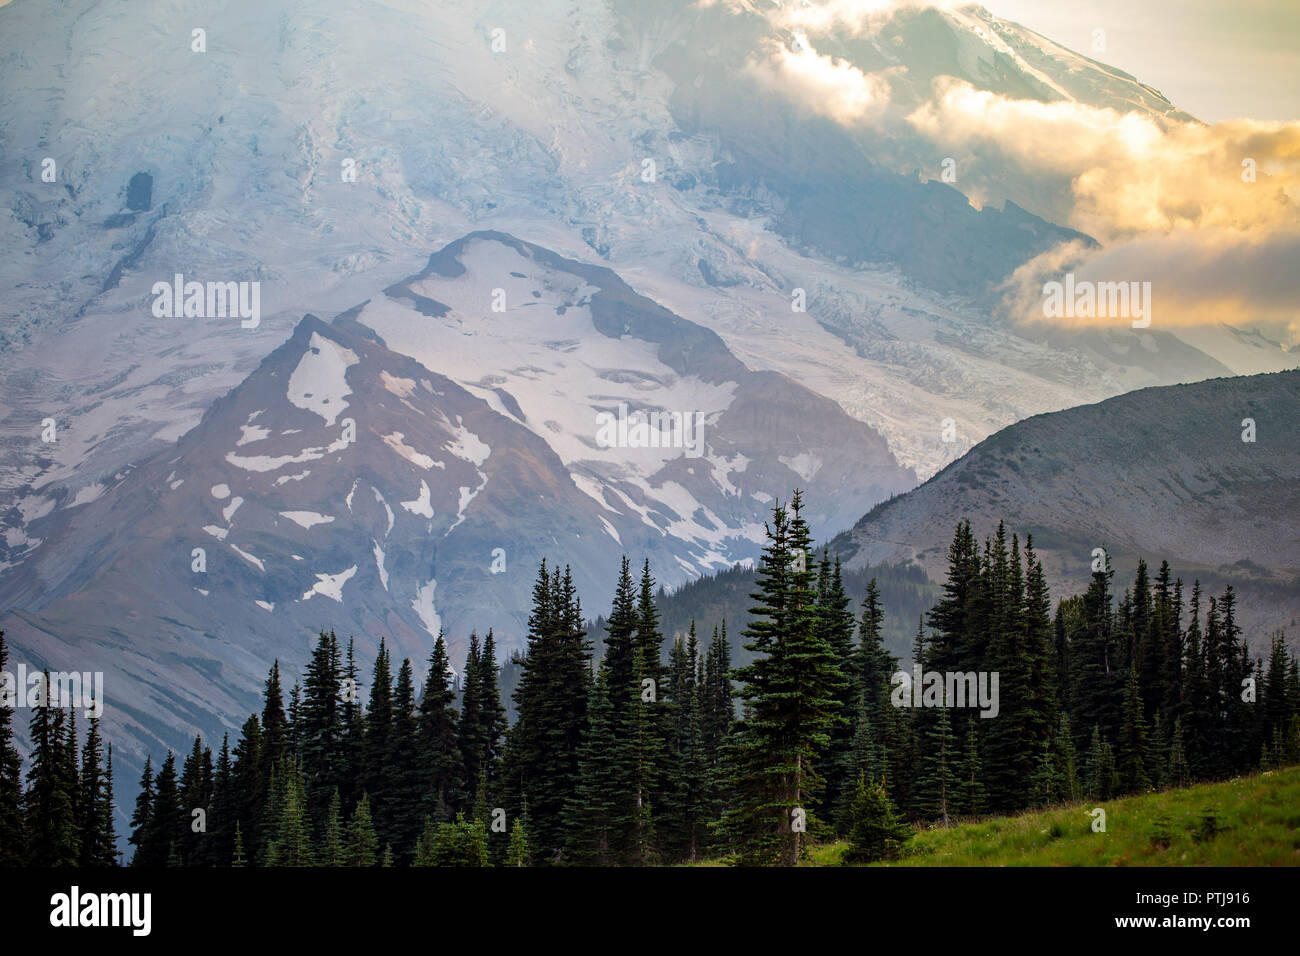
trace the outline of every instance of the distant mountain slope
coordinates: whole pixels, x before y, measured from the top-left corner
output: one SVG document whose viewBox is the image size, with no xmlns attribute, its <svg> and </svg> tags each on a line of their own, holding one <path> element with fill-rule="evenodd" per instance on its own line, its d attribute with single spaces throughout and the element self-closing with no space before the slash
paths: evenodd
<svg viewBox="0 0 1300 956">
<path fill-rule="evenodd" d="M 381 638 L 421 676 L 434 636 L 445 626 L 454 664 L 463 660 L 470 631 L 494 628 L 502 655 L 523 647 L 531 588 L 541 559 L 571 565 L 579 592 L 594 616 L 610 598 L 620 556 L 648 557 L 658 580 L 669 587 L 758 555 L 772 494 L 806 485 L 818 534 L 829 535 L 876 502 L 916 484 L 915 474 L 897 464 L 880 435 L 829 401 L 775 372 L 753 372 L 735 357 L 716 334 L 637 295 L 611 271 L 568 260 L 504 234 L 478 232 L 433 255 L 427 268 L 326 323 L 310 315 L 246 380 L 210 407 L 199 424 L 166 451 L 103 479 L 92 496 L 29 495 L 9 510 L 7 546 L 27 556 L 0 574 L 0 619 L 17 663 L 106 672 L 106 728 L 126 769 L 200 731 L 212 740 L 247 715 L 271 661 L 281 658 L 291 687 L 319 628 L 357 637 L 359 660 L 367 667 Z M 631 427 L 637 414 L 674 411 L 695 420 L 690 443 L 643 447 L 601 434 L 600 414 L 617 415 L 622 406 Z"/>
<path fill-rule="evenodd" d="M 914 560 L 940 580 L 955 525 L 969 517 L 978 535 L 991 534 L 1000 518 L 1021 535 L 1032 534 L 1054 587 L 1072 592 L 1085 586 L 1095 547 L 1105 548 L 1118 568 L 1117 590 L 1139 555 L 1155 561 L 1165 558 L 1189 580 L 1194 574 L 1219 586 L 1231 580 L 1242 594 L 1245 624 L 1257 638 L 1267 629 L 1289 625 L 1300 613 L 1300 371 L 1291 371 L 1140 390 L 1099 403 L 1032 417 L 996 433 L 913 491 L 877 506 L 830 545 L 852 567 L 885 561 Z M 1254 420 L 1255 442 L 1242 441 L 1244 419 Z"/>
</svg>

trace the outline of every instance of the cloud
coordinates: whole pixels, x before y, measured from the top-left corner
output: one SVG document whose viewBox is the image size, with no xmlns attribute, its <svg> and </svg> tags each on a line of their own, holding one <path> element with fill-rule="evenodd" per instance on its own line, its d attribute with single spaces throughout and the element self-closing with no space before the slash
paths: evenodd
<svg viewBox="0 0 1300 956">
<path fill-rule="evenodd" d="M 966 167 L 992 166 L 992 172 L 979 176 L 984 190 L 995 186 L 1034 210 L 1105 241 L 1190 229 L 1277 229 L 1300 223 L 1300 123 L 1236 121 L 1213 125 L 1157 119 L 1150 114 L 1092 107 L 1073 101 L 1043 102 L 1012 99 L 973 87 L 970 83 L 945 77 L 935 81 L 935 98 L 906 117 L 915 131 L 933 143 L 978 158 Z M 1045 210 L 1032 196 L 1054 196 Z M 1245 174 L 1253 166 L 1254 182 Z"/>
<path fill-rule="evenodd" d="M 922 0 L 827 0 L 817 4 L 795 4 L 774 10 L 769 16 L 769 21 L 786 30 L 807 30 L 822 34 L 843 33 L 856 37 L 875 35 L 896 12 L 905 9 L 943 8 L 958 5 L 952 2 L 926 2 Z"/>
<path fill-rule="evenodd" d="M 1096 281 L 1150 281 L 1157 300 L 1156 326 L 1223 322 L 1287 328 L 1292 341 L 1300 336 L 1296 315 L 1300 225 L 1300 122 L 1236 120 L 1211 125 L 1152 112 L 1091 105 L 1071 99 L 1021 99 L 977 87 L 968 79 L 940 75 L 929 81 L 901 66 L 872 71 L 847 60 L 817 53 L 812 40 L 877 34 L 899 9 L 948 5 L 884 0 L 834 0 L 818 5 L 791 5 L 768 15 L 787 43 L 773 41 L 748 69 L 762 84 L 853 131 L 866 156 L 898 172 L 936 179 L 944 159 L 953 156 L 958 177 L 954 185 L 978 205 L 1001 206 L 1006 200 L 1098 239 L 1101 249 L 1070 243 L 1028 262 L 1006 282 L 1007 306 L 1014 315 L 1042 318 L 1042 283 L 1066 270 Z"/>
<path fill-rule="evenodd" d="M 1212 228 L 1142 236 L 1113 244 L 1097 252 L 1078 242 L 1063 244 L 1022 265 L 1003 285 L 1003 306 L 1009 314 L 1025 321 L 1049 321 L 1055 325 L 1128 326 L 1123 317 L 1104 316 L 1087 319 L 1043 317 L 1044 285 L 1070 271 L 1078 282 L 1151 282 L 1152 329 L 1225 324 L 1260 326 L 1289 341 L 1300 339 L 1300 315 L 1295 304 L 1300 301 L 1300 228 L 1260 231 L 1247 231 Z"/>
<path fill-rule="evenodd" d="M 874 122 L 884 116 L 890 105 L 888 71 L 866 74 L 848 61 L 817 53 L 803 34 L 796 34 L 795 49 L 773 43 L 766 59 L 752 59 L 748 65 L 749 73 L 764 87 L 783 94 L 815 112 L 846 125 Z"/>
</svg>

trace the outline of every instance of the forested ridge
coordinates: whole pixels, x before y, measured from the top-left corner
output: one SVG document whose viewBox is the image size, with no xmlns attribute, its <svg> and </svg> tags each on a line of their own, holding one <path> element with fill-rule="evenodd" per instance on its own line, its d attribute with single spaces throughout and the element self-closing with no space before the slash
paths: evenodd
<svg viewBox="0 0 1300 956">
<path fill-rule="evenodd" d="M 981 544 L 965 521 L 955 529 L 939 599 L 917 623 L 911 661 L 921 672 L 997 674 L 999 702 L 991 720 L 941 697 L 925 706 L 899 706 L 899 658 L 884 645 L 881 592 L 874 578 L 850 596 L 839 561 L 815 550 L 799 493 L 771 513 L 747 621 L 692 619 L 684 637 L 666 642 L 650 565 L 621 562 L 610 606 L 591 633 L 568 568 L 540 564 L 508 724 L 494 634 L 473 635 L 457 687 L 442 634 L 432 646 L 423 687 L 417 687 L 411 660 L 393 661 L 385 644 L 364 675 L 348 642 L 320 633 L 302 679 L 286 693 L 277 661 L 266 679 L 262 709 L 218 745 L 196 738 L 188 754 L 147 760 L 130 824 L 131 866 L 318 866 L 653 865 L 721 858 L 743 865 L 797 864 L 816 842 L 847 838 L 853 860 L 899 856 L 917 826 L 1189 785 L 1300 761 L 1300 672 L 1280 632 L 1257 659 L 1242 640 L 1233 588 L 1213 596 L 1140 562 L 1132 584 L 1118 593 L 1103 553 L 1084 592 L 1053 604 L 1033 543 L 1001 527 Z M 94 720 L 79 734 L 73 709 L 33 707 L 26 775 L 13 741 L 14 708 L 0 707 L 0 865 L 117 866 L 112 755 Z M 742 625 L 745 662 L 733 662 L 726 628 Z"/>
</svg>

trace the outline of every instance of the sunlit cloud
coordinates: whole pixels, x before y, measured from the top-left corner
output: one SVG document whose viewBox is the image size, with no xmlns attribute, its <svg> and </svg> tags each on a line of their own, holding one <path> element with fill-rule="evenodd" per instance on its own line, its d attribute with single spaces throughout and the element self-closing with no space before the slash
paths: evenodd
<svg viewBox="0 0 1300 956">
<path fill-rule="evenodd" d="M 1127 111 L 1064 99 L 1049 101 L 1016 99 L 950 76 L 935 77 L 920 106 L 897 94 L 895 83 L 912 79 L 901 66 L 874 72 L 817 51 L 817 42 L 831 35 L 874 35 L 899 8 L 945 5 L 871 0 L 834 0 L 826 4 L 789 6 L 768 14 L 787 42 L 771 44 L 763 59 L 750 62 L 751 75 L 803 107 L 830 118 L 855 133 L 866 154 L 897 171 L 935 179 L 942 158 L 953 157 L 960 174 L 954 185 L 979 205 L 1001 206 L 1007 200 L 1098 239 L 1102 248 L 1070 243 L 1027 263 L 1008 281 L 1006 307 L 1019 316 L 1042 319 L 1042 283 L 1068 267 L 1082 280 L 1150 281 L 1160 300 L 1155 326 L 1226 322 L 1287 328 L 1292 342 L 1300 336 L 1295 310 L 1300 241 L 1300 122 L 1237 120 L 1210 125 L 1137 110 Z"/>
<path fill-rule="evenodd" d="M 765 60 L 751 60 L 749 66 L 751 74 L 762 86 L 784 92 L 789 98 L 797 100 L 813 111 L 846 125 L 874 122 L 884 117 L 889 105 L 889 86 L 886 72 L 867 74 L 845 60 L 818 54 L 800 34 L 795 40 L 795 50 L 776 44 Z"/>
</svg>

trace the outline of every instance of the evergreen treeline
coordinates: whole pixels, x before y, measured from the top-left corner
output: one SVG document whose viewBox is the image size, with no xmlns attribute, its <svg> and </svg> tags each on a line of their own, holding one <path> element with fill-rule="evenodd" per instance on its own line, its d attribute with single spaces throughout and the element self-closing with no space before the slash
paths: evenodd
<svg viewBox="0 0 1300 956">
<path fill-rule="evenodd" d="M 899 706 L 898 658 L 885 647 L 881 590 L 871 579 L 855 608 L 838 560 L 815 552 L 798 491 L 787 506 L 774 506 L 742 636 L 746 663 L 734 667 L 725 619 L 705 639 L 691 620 L 685 636 L 666 645 L 649 562 L 636 571 L 624 558 L 599 633 L 590 635 L 570 571 L 542 563 L 535 581 L 526 650 L 515 657 L 514 724 L 507 727 L 494 634 L 472 635 L 458 699 L 442 634 L 433 645 L 424 687 L 417 690 L 409 659 L 395 668 L 382 642 L 364 694 L 352 647 L 323 632 L 286 706 L 278 662 L 267 675 L 262 708 L 215 754 L 198 739 L 179 765 L 170 752 L 157 769 L 147 760 L 130 828 L 134 865 L 514 866 L 536 864 L 643 865 L 724 856 L 740 864 L 795 864 L 817 839 L 848 838 L 853 860 L 896 854 L 915 824 L 1123 795 L 1300 762 L 1300 675 L 1280 633 L 1272 637 L 1267 660 L 1252 660 L 1241 636 L 1233 588 L 1212 597 L 1140 562 L 1132 586 L 1114 595 L 1110 565 L 1102 558 L 1086 592 L 1053 604 L 1032 540 L 999 530 L 980 544 L 965 521 L 955 531 L 940 599 L 917 625 L 912 658 L 925 673 L 997 673 L 999 708 L 990 720 L 939 695 L 928 707 Z M 23 790 L 9 712 L 0 711 L 0 853 L 5 861 L 112 864 L 111 755 L 102 767 L 98 728 L 92 723 L 78 764 L 76 726 L 59 711 L 40 707 L 32 716 L 33 757 Z"/>
<path fill-rule="evenodd" d="M 22 780 L 22 762 L 14 744 L 13 708 L 0 704 L 0 866 L 47 866 L 110 867 L 117 864 L 111 745 L 105 748 L 97 718 L 91 718 L 84 742 L 79 746 L 75 709 L 64 709 L 50 700 L 51 684 L 48 670 L 39 677 L 38 698 L 51 704 L 33 707 L 29 727 L 32 748 L 26 788 Z M 6 672 L 9 650 L 0 631 L 0 672 Z M 28 688 L 16 688 L 18 694 L 25 694 Z"/>
</svg>

